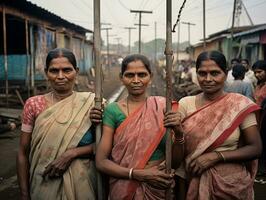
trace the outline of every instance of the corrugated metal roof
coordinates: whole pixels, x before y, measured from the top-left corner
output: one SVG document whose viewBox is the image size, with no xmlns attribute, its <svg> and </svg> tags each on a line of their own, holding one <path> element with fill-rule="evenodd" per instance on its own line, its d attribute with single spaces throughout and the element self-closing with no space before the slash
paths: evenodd
<svg viewBox="0 0 266 200">
<path fill-rule="evenodd" d="M 55 25 L 56 26 L 65 26 L 65 27 L 77 32 L 81 34 L 90 33 L 92 33 L 92 31 L 83 27 L 70 22 L 51 12 L 32 3 L 28 1 L 24 0 L 1 0 L 1 2 L 0 4 L 2 4 L 15 8 L 24 13 L 26 13 L 39 19 L 47 21 Z"/>
<path fill-rule="evenodd" d="M 266 30 L 266 24 L 262 24 L 264 25 L 260 25 L 259 27 L 256 27 L 252 29 L 245 31 L 235 34 L 234 33 L 234 37 L 246 35 L 261 31 Z"/>
</svg>

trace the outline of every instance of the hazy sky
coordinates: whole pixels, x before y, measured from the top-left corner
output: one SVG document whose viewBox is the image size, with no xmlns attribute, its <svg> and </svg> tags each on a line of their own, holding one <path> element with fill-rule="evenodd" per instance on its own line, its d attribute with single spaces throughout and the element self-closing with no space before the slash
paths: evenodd
<svg viewBox="0 0 266 200">
<path fill-rule="evenodd" d="M 128 30 L 123 28 L 129 26 L 137 28 L 136 30 L 132 30 L 132 43 L 138 40 L 138 27 L 133 25 L 139 22 L 138 21 L 139 17 L 138 14 L 130 13 L 130 9 L 137 10 L 148 10 L 154 12 L 151 14 L 142 14 L 142 24 L 149 24 L 149 26 L 142 27 L 142 40 L 146 42 L 155 39 L 155 32 L 154 23 L 157 22 L 157 38 L 165 38 L 166 10 L 166 0 L 101 0 L 101 21 L 105 23 L 111 23 L 111 26 L 103 25 L 103 27 L 113 27 L 110 31 L 110 43 L 117 43 L 117 37 L 121 37 L 124 45 L 128 45 Z M 84 27 L 93 30 L 93 0 L 56 0 L 29 0 L 32 2 L 54 13 L 67 20 Z M 231 27 L 233 4 L 233 0 L 206 0 L 206 35 Z M 191 26 L 191 43 L 194 44 L 200 41 L 203 36 L 202 31 L 203 18 L 202 15 L 202 0 L 187 0 L 186 5 L 182 12 L 181 21 L 191 22 L 196 24 L 195 26 Z M 254 24 L 266 23 L 266 0 L 243 0 L 244 3 L 252 19 Z M 178 11 L 183 1 L 184 0 L 172 0 L 172 21 L 174 25 L 177 18 Z M 188 41 L 188 34 L 187 25 L 181 24 L 181 41 Z M 240 20 L 240 24 L 244 25 L 248 23 L 247 17 L 242 8 L 242 14 Z M 173 33 L 173 42 L 177 42 L 177 33 Z M 106 31 L 102 31 L 102 37 L 105 41 L 106 35 Z"/>
</svg>

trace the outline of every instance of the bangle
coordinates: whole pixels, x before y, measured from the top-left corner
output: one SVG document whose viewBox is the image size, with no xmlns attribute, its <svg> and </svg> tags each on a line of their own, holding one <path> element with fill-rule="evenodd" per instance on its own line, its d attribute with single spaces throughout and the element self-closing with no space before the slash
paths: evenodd
<svg viewBox="0 0 266 200">
<path fill-rule="evenodd" d="M 223 153 L 219 151 L 215 151 L 215 152 L 224 163 L 226 160 L 223 154 L 221 154 Z"/>
<path fill-rule="evenodd" d="M 174 135 L 174 143 L 177 143 L 181 145 L 185 143 L 185 139 L 184 135 L 181 137 L 175 137 Z"/>
<path fill-rule="evenodd" d="M 134 168 L 130 168 L 129 173 L 129 179 L 131 180 L 133 177 L 133 172 Z"/>
</svg>

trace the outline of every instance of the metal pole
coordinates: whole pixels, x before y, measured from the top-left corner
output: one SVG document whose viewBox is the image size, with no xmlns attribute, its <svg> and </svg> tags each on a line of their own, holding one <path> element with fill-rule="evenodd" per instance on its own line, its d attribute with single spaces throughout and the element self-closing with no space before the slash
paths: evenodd
<svg viewBox="0 0 266 200">
<path fill-rule="evenodd" d="M 172 18 L 172 0 L 167 0 L 166 17 L 166 46 L 165 50 L 166 60 L 166 111 L 170 111 L 172 106 L 171 107 L 172 97 L 172 57 L 173 53 L 172 48 L 172 30 L 171 32 L 172 26 L 172 22 L 171 24 Z M 166 143 L 166 173 L 170 174 L 171 172 L 171 168 L 172 150 L 172 146 L 171 129 L 167 127 L 166 134 L 166 138 L 167 136 Z M 166 192 L 166 200 L 170 200 L 172 195 L 171 192 L 171 188 L 168 188 Z"/>
<path fill-rule="evenodd" d="M 205 8 L 206 10 L 206 6 L 205 2 L 206 4 L 205 0 L 203 0 L 203 49 L 206 50 L 206 15 Z"/>
<path fill-rule="evenodd" d="M 8 69 L 7 52 L 7 43 L 6 26 L 6 20 L 5 7 L 3 7 L 3 40 L 4 56 L 4 61 L 5 77 L 5 89 L 6 101 L 6 105 L 7 109 L 9 106 L 9 102 L 8 98 L 9 94 L 9 90 L 8 73 Z"/>
<path fill-rule="evenodd" d="M 141 11 L 139 14 L 139 48 L 138 52 L 140 55 L 141 51 Z"/>
<path fill-rule="evenodd" d="M 100 108 L 102 108 L 102 79 L 101 58 L 101 43 L 100 22 L 100 0 L 94 0 L 94 42 L 95 62 L 95 107 Z M 102 178 L 101 174 L 97 171 L 97 199 L 102 200 L 104 199 L 104 195 Z M 96 125 L 96 150 L 97 148 L 101 138 L 101 124 Z"/>
</svg>

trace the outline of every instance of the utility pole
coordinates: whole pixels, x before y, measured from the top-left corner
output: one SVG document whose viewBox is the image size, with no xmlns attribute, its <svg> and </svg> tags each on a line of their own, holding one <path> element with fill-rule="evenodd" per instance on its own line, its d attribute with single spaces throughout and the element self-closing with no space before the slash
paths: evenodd
<svg viewBox="0 0 266 200">
<path fill-rule="evenodd" d="M 205 13 L 206 9 L 206 4 L 205 0 L 203 0 L 203 49 L 206 50 L 206 11 Z"/>
<path fill-rule="evenodd" d="M 233 28 L 234 30 L 235 17 L 235 13 L 237 0 L 234 0 L 233 9 L 232 19 L 231 32 L 230 43 L 229 48 L 228 61 L 230 62 L 232 58 L 232 56 L 233 50 L 232 52 L 233 44 L 233 35 L 234 31 Z"/>
<path fill-rule="evenodd" d="M 125 27 L 123 28 L 128 29 L 129 33 L 129 37 L 128 42 L 129 43 L 128 46 L 128 54 L 130 54 L 131 50 L 131 30 L 133 29 L 137 29 L 134 27 Z"/>
<path fill-rule="evenodd" d="M 143 13 L 146 14 L 150 14 L 153 12 L 151 11 L 137 10 L 130 10 L 131 13 L 139 13 L 139 24 L 134 24 L 139 26 L 139 48 L 138 52 L 141 53 L 141 26 L 147 26 L 149 25 L 141 24 L 142 19 L 142 15 Z"/>
<path fill-rule="evenodd" d="M 119 55 L 120 52 L 119 49 L 120 40 L 123 38 L 120 37 L 118 37 L 113 39 L 117 40 L 117 54 Z"/>
<path fill-rule="evenodd" d="M 190 47 L 190 26 L 192 25 L 196 25 L 196 24 L 189 22 L 182 22 L 182 24 L 184 24 L 188 25 L 188 41 Z"/>
<path fill-rule="evenodd" d="M 106 40 L 107 39 L 106 41 L 107 45 L 106 43 L 107 47 L 107 65 L 109 76 L 110 74 L 110 61 L 109 56 L 110 58 L 109 51 L 109 30 L 113 29 L 111 28 L 103 28 L 100 30 L 106 30 L 106 38 L 107 36 Z"/>
<path fill-rule="evenodd" d="M 191 59 L 191 52 L 192 54 L 190 47 L 191 47 L 190 38 L 190 26 L 192 25 L 196 25 L 196 24 L 189 22 L 182 22 L 182 24 L 184 24 L 188 25 L 188 38 L 189 52 L 189 59 Z"/>
<path fill-rule="evenodd" d="M 177 48 L 176 52 L 177 56 L 177 64 L 179 67 L 179 58 L 180 44 L 180 27 L 181 25 L 179 21 L 178 24 L 178 28 L 177 43 Z"/>
<path fill-rule="evenodd" d="M 155 49 L 154 56 L 154 65 L 156 63 L 157 55 L 157 22 L 154 22 L 155 33 L 155 37 L 154 48 Z"/>
</svg>

